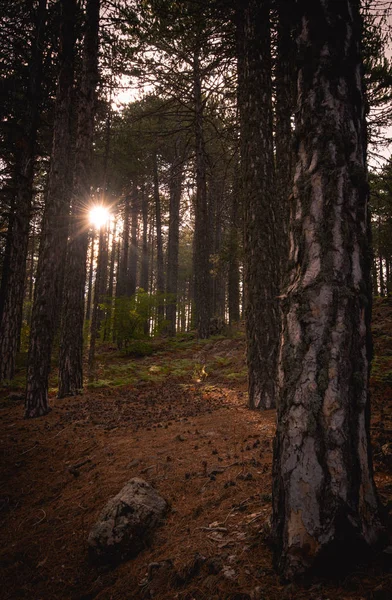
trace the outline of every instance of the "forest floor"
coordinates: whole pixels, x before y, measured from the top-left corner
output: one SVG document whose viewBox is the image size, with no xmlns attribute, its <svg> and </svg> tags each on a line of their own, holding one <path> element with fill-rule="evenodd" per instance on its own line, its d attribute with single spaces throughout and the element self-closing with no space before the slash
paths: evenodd
<svg viewBox="0 0 392 600">
<path fill-rule="evenodd" d="M 390 599 L 392 595 L 391 553 L 381 551 L 368 564 L 356 565 L 350 572 L 333 578 L 318 576 L 301 583 L 288 585 L 281 582 L 272 567 L 272 555 L 264 534 L 271 512 L 271 472 L 275 411 L 257 412 L 247 409 L 244 333 L 239 331 L 229 337 L 202 342 L 185 337 L 175 343 L 160 344 L 159 351 L 144 357 L 122 357 L 110 346 L 100 355 L 96 379 L 82 396 L 57 400 L 53 388 L 50 401 L 53 410 L 45 417 L 34 420 L 23 420 L 23 368 L 11 390 L 3 387 L 0 393 L 0 438 L 1 452 L 0 523 L 1 599 L 62 600 L 120 600 L 154 598 L 158 600 L 285 600 Z M 100 569 L 88 563 L 87 536 L 107 500 L 118 493 L 125 483 L 135 476 L 144 478 L 158 489 L 171 506 L 166 518 L 154 535 L 153 542 L 136 557 L 111 570 Z M 373 329 L 376 352 L 372 377 L 372 436 L 376 483 L 384 506 L 392 501 L 392 300 L 375 300 Z"/>
</svg>

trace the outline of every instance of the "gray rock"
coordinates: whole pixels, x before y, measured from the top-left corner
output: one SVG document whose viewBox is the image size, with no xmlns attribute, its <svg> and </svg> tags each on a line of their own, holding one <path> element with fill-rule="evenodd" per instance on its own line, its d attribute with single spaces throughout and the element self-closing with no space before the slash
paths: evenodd
<svg viewBox="0 0 392 600">
<path fill-rule="evenodd" d="M 108 502 L 102 511 L 98 520 L 91 530 L 88 539 L 89 556 L 95 562 L 103 564 L 115 564 L 137 555 L 149 542 L 152 532 L 159 524 L 167 509 L 167 503 L 152 486 L 142 479 L 134 478 L 128 482 L 120 492 Z"/>
</svg>

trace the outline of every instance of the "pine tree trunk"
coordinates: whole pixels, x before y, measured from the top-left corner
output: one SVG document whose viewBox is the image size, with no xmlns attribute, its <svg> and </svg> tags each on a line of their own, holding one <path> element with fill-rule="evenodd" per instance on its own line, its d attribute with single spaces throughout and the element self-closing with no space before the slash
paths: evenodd
<svg viewBox="0 0 392 600">
<path fill-rule="evenodd" d="M 148 195 L 143 184 L 142 189 L 141 207 L 142 211 L 142 223 L 143 227 L 142 232 L 142 249 L 141 262 L 140 285 L 144 292 L 148 292 L 149 284 L 149 260 L 148 237 Z M 149 314 L 143 326 L 145 335 L 149 335 Z"/>
<path fill-rule="evenodd" d="M 98 76 L 98 39 L 100 0 L 88 0 L 86 7 L 86 26 L 83 51 L 83 62 L 81 86 L 77 111 L 77 137 L 75 155 L 75 166 L 70 229 L 70 237 L 67 250 L 67 259 L 64 290 L 64 300 L 60 347 L 59 368 L 59 397 L 78 394 L 83 387 L 83 335 L 84 297 L 86 277 L 86 263 L 88 244 L 88 236 L 86 220 L 86 208 L 90 201 L 90 191 L 92 148 L 96 102 L 95 93 Z"/>
<path fill-rule="evenodd" d="M 137 272 L 138 250 L 138 230 L 139 208 L 139 202 L 137 185 L 135 183 L 134 185 L 131 202 L 131 241 L 129 253 L 129 259 L 128 278 L 126 283 L 127 297 L 135 296 L 137 284 Z"/>
<path fill-rule="evenodd" d="M 117 228 L 117 223 L 115 220 L 111 237 L 111 243 L 110 256 L 109 273 L 108 284 L 106 292 L 107 302 L 107 307 L 105 321 L 104 334 L 103 338 L 105 342 L 111 339 L 112 331 L 113 318 L 114 302 L 113 293 L 114 295 L 114 285 L 115 267 L 117 252 L 116 232 Z"/>
<path fill-rule="evenodd" d="M 164 284 L 165 280 L 164 273 L 164 265 L 163 246 L 162 233 L 161 210 L 159 187 L 157 155 L 154 151 L 153 160 L 154 195 L 155 206 L 156 224 L 157 248 L 157 291 L 158 299 L 157 308 L 158 328 L 161 328 L 164 317 Z"/>
<path fill-rule="evenodd" d="M 99 239 L 97 265 L 96 278 L 95 280 L 93 306 L 90 333 L 90 341 L 88 365 L 90 379 L 93 375 L 95 356 L 96 341 L 99 335 L 100 328 L 103 314 L 100 304 L 106 291 L 107 279 L 107 231 L 105 231 L 106 227 L 102 226 L 99 232 Z"/>
<path fill-rule="evenodd" d="M 250 0 L 244 3 L 243 22 L 243 34 L 239 31 L 241 59 L 241 67 L 239 72 L 241 135 L 241 158 L 244 207 L 245 286 L 247 353 L 249 380 L 249 404 L 251 408 L 267 409 L 275 407 L 277 359 L 280 320 L 278 302 L 279 278 L 279 251 L 275 210 L 276 195 L 274 181 L 274 164 L 272 126 L 272 94 L 269 15 L 269 2 L 260 3 L 256 0 Z"/>
<path fill-rule="evenodd" d="M 359 3 L 355 0 L 330 1 L 314 0 L 311 4 L 304 1 L 297 3 L 299 29 L 297 40 L 299 55 L 297 122 L 296 127 L 297 151 L 290 234 L 290 278 L 283 302 L 283 324 L 280 350 L 278 424 L 274 447 L 273 480 L 273 534 L 277 543 L 275 559 L 280 573 L 289 580 L 318 565 L 340 567 L 365 548 L 377 542 L 382 532 L 370 453 L 368 380 L 371 348 L 370 329 L 371 294 L 369 237 L 364 108 L 361 61 Z"/>
<path fill-rule="evenodd" d="M 208 204 L 209 206 L 209 221 L 212 225 L 212 235 L 211 248 L 214 258 L 214 262 L 212 272 L 212 302 L 211 311 L 213 318 L 214 333 L 217 333 L 216 326 L 219 326 L 219 321 L 225 319 L 226 284 L 226 279 L 221 260 L 222 234 L 222 208 L 224 205 L 224 180 L 221 173 L 217 168 L 217 173 L 212 173 L 208 188 L 210 192 Z M 222 165 L 219 165 L 223 169 Z"/>
<path fill-rule="evenodd" d="M 276 116 L 275 142 L 276 154 L 276 184 L 277 198 L 276 219 L 281 233 L 277 241 L 280 245 L 280 269 L 281 279 L 283 284 L 286 274 L 289 248 L 288 247 L 289 210 L 290 204 L 289 198 L 291 193 L 294 159 L 291 122 L 294 111 L 295 78 L 295 46 L 292 33 L 293 25 L 293 5 L 292 0 L 281 0 L 277 3 L 278 13 L 277 40 L 277 53 L 275 70 L 276 90 L 276 102 L 275 106 Z"/>
<path fill-rule="evenodd" d="M 383 258 L 381 254 L 380 253 L 378 258 L 379 264 L 379 272 L 380 292 L 380 296 L 385 296 L 385 284 L 384 275 Z"/>
<path fill-rule="evenodd" d="M 166 289 L 168 296 L 168 303 L 166 309 L 166 318 L 168 322 L 168 334 L 173 337 L 176 333 L 177 299 L 178 282 L 179 248 L 180 201 L 182 189 L 183 167 L 183 162 L 179 152 L 179 143 L 177 139 L 175 146 L 175 155 L 170 170 L 170 195 L 169 218 L 168 244 L 167 255 L 167 278 Z"/>
<path fill-rule="evenodd" d="M 124 209 L 123 228 L 121 250 L 119 261 L 117 282 L 116 289 L 116 297 L 118 298 L 126 295 L 126 289 L 128 274 L 129 243 L 130 237 L 130 198 L 127 194 L 124 199 Z"/>
<path fill-rule="evenodd" d="M 228 297 L 229 325 L 231 326 L 240 320 L 240 313 L 239 309 L 240 297 L 240 284 L 239 261 L 239 212 L 238 208 L 239 202 L 238 177 L 235 177 L 234 186 L 231 197 L 230 225 L 229 240 L 229 255 L 228 278 Z"/>
<path fill-rule="evenodd" d="M 25 117 L 23 138 L 19 142 L 20 150 L 16 161 L 15 180 L 16 194 L 12 202 L 7 239 L 8 246 L 6 250 L 7 262 L 3 276 L 7 277 L 1 287 L 3 296 L 0 326 L 0 381 L 12 379 L 14 375 L 16 357 L 21 326 L 25 285 L 26 263 L 28 245 L 30 216 L 33 191 L 33 182 L 36 152 L 36 142 L 39 117 L 40 93 L 42 77 L 43 47 L 43 37 L 46 18 L 46 0 L 39 0 L 38 4 L 32 52 L 29 67 L 29 85 Z"/>
<path fill-rule="evenodd" d="M 87 294 L 85 316 L 85 320 L 90 322 L 92 311 L 93 285 L 94 266 L 95 248 L 95 230 L 93 229 L 91 236 L 91 251 L 89 265 L 88 285 Z"/>
<path fill-rule="evenodd" d="M 195 322 L 199 337 L 203 339 L 209 337 L 210 333 L 211 303 L 210 251 L 210 244 L 208 222 L 207 187 L 206 180 L 206 157 L 203 124 L 204 114 L 202 94 L 200 61 L 199 50 L 195 50 L 193 60 L 193 87 L 195 122 L 196 164 L 196 188 L 195 211 L 194 242 L 194 257 L 193 261 L 194 277 L 194 284 Z"/>
<path fill-rule="evenodd" d="M 66 250 L 70 201 L 70 188 L 69 184 L 71 137 L 70 121 L 74 70 L 74 36 L 76 4 L 74 0 L 62 0 L 61 64 L 57 91 L 52 153 L 47 193 L 42 226 L 42 230 L 37 271 L 35 295 L 32 316 L 28 365 L 25 412 L 25 417 L 38 417 L 48 412 L 48 382 L 50 367 L 52 346 L 56 328 L 58 310 Z"/>
<path fill-rule="evenodd" d="M 148 292 L 149 286 L 149 265 L 148 242 L 148 196 L 144 188 L 142 190 L 142 198 L 141 202 L 142 212 L 142 222 L 143 226 L 142 233 L 142 253 L 141 264 L 140 287 L 146 292 Z"/>
</svg>

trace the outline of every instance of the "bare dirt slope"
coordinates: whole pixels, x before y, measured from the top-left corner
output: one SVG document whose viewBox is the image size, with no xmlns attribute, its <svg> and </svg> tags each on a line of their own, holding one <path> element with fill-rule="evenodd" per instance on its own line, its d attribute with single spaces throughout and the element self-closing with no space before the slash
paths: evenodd
<svg viewBox="0 0 392 600">
<path fill-rule="evenodd" d="M 244 343 L 242 339 L 218 340 L 202 346 L 196 344 L 140 359 L 121 359 L 121 374 L 132 371 L 132 383 L 103 387 L 98 383 L 81 397 L 61 400 L 51 399 L 52 411 L 47 417 L 30 421 L 23 420 L 23 399 L 3 389 L 0 410 L 1 423 L 0 556 L 2 569 L 0 595 L 2 599 L 82 600 L 173 599 L 265 600 L 286 599 L 390 599 L 392 587 L 389 554 L 381 553 L 367 566 L 360 565 L 349 574 L 333 580 L 317 578 L 299 585 L 283 585 L 273 571 L 271 553 L 266 540 L 266 527 L 271 511 L 271 470 L 275 412 L 256 413 L 246 409 L 246 383 L 244 377 Z M 150 544 L 138 557 L 111 570 L 101 570 L 88 563 L 86 538 L 106 501 L 135 475 L 150 481 L 170 503 L 170 512 Z M 383 503 L 392 502 L 392 306 L 386 301 L 376 303 L 374 328 L 377 354 L 372 382 L 374 400 L 373 437 L 377 483 Z M 150 375 L 138 381 L 138 372 Z"/>
</svg>

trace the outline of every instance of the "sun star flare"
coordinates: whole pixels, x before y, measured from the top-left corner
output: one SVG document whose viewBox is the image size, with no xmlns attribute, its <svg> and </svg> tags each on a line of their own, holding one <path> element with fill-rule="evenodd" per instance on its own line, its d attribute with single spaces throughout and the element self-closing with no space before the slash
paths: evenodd
<svg viewBox="0 0 392 600">
<path fill-rule="evenodd" d="M 102 205 L 95 205 L 90 209 L 89 214 L 89 220 L 92 225 L 99 229 L 103 226 L 108 222 L 110 218 L 110 214 L 109 209 Z"/>
</svg>

